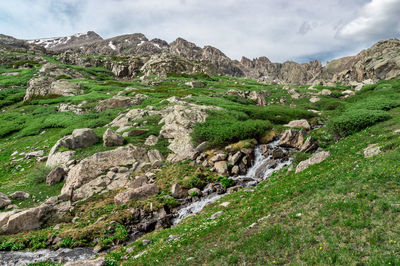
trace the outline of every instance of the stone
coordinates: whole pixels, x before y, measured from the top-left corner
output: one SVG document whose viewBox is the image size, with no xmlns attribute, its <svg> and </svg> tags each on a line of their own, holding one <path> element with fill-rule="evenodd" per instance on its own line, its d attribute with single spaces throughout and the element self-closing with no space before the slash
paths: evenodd
<svg viewBox="0 0 400 266">
<path fill-rule="evenodd" d="M 304 129 L 300 130 L 289 129 L 289 130 L 284 131 L 280 140 L 279 145 L 285 147 L 297 148 L 300 149 L 305 141 L 305 137 L 307 136 L 307 132 Z"/>
<path fill-rule="evenodd" d="M 74 151 L 62 151 L 64 152 L 59 152 L 55 153 L 50 156 L 50 154 L 46 162 L 46 166 L 50 167 L 54 167 L 62 165 L 70 161 L 74 158 L 76 152 Z"/>
<path fill-rule="evenodd" d="M 240 169 L 238 165 L 236 165 L 232 167 L 231 174 L 235 176 L 239 175 L 240 171 Z"/>
<path fill-rule="evenodd" d="M 44 155 L 44 151 L 42 150 L 38 150 L 40 151 L 33 151 L 26 154 L 25 153 L 25 158 L 28 159 L 34 158 L 36 157 L 40 157 Z"/>
<path fill-rule="evenodd" d="M 6 207 L 11 204 L 11 200 L 5 195 L 6 194 L 0 193 L 0 209 L 4 208 L 5 207 Z"/>
<path fill-rule="evenodd" d="M 225 213 L 223 211 L 219 211 L 215 213 L 210 217 L 210 220 L 214 220 L 218 218 L 218 217 L 223 215 Z"/>
<path fill-rule="evenodd" d="M 228 168 L 228 163 L 225 161 L 219 161 L 214 164 L 214 168 L 215 167 L 217 173 L 223 175 L 227 174 Z"/>
<path fill-rule="evenodd" d="M 239 151 L 237 152 L 233 155 L 230 155 L 228 159 L 228 163 L 232 165 L 237 165 L 240 161 L 240 160 L 242 157 L 242 153 Z"/>
<path fill-rule="evenodd" d="M 327 89 L 323 89 L 320 93 L 322 95 L 327 96 L 331 96 L 332 94 L 332 92 L 331 91 Z"/>
<path fill-rule="evenodd" d="M 114 203 L 118 205 L 122 205 L 132 200 L 145 200 L 149 197 L 151 196 L 159 193 L 159 189 L 156 185 L 152 184 L 146 184 L 138 188 L 132 189 L 128 189 L 127 191 L 117 194 L 114 198 Z"/>
<path fill-rule="evenodd" d="M 320 98 L 316 96 L 312 96 L 309 101 L 312 103 L 315 103 L 321 100 Z"/>
<path fill-rule="evenodd" d="M 381 153 L 380 146 L 379 148 L 378 144 L 369 144 L 371 145 L 367 145 L 369 146 L 363 150 L 364 156 L 365 158 L 369 158 L 377 155 Z"/>
<path fill-rule="evenodd" d="M 318 149 L 318 144 L 312 137 L 308 137 L 300 148 L 300 152 L 313 152 Z"/>
<path fill-rule="evenodd" d="M 62 194 L 71 195 L 72 191 L 93 180 L 107 170 L 113 167 L 117 166 L 132 165 L 132 171 L 140 171 L 144 164 L 149 163 L 149 160 L 147 154 L 147 149 L 134 146 L 130 144 L 129 145 L 112 150 L 98 153 L 84 159 L 78 164 L 71 168 L 68 174 L 65 185 L 63 187 L 61 192 Z"/>
<path fill-rule="evenodd" d="M 205 87 L 205 83 L 204 83 L 200 81 L 191 81 L 184 84 L 187 85 L 191 87 L 192 88 L 201 88 Z"/>
<path fill-rule="evenodd" d="M 150 163 L 153 163 L 157 161 L 164 161 L 165 158 L 164 157 L 159 150 L 149 150 L 147 154 L 149 159 Z"/>
<path fill-rule="evenodd" d="M 101 112 L 106 110 L 108 109 L 112 109 L 125 107 L 127 108 L 132 106 L 141 104 L 144 100 L 148 98 L 148 96 L 143 94 L 137 94 L 133 97 L 119 96 L 115 96 L 109 99 L 103 100 L 98 103 L 95 108 L 96 112 Z"/>
<path fill-rule="evenodd" d="M 168 242 L 176 240 L 182 237 L 182 235 L 169 235 L 167 239 L 166 238 L 166 242 Z"/>
<path fill-rule="evenodd" d="M 97 142 L 98 138 L 93 129 L 87 128 L 83 128 L 81 129 L 75 129 L 72 133 L 72 135 L 67 136 L 62 139 L 61 144 L 65 147 L 69 149 L 76 149 L 91 146 Z"/>
<path fill-rule="evenodd" d="M 291 121 L 287 124 L 285 126 L 293 128 L 304 128 L 306 130 L 310 130 L 311 128 L 311 127 L 307 120 L 303 119 L 301 120 L 297 120 Z"/>
<path fill-rule="evenodd" d="M 146 246 L 152 243 L 152 241 L 150 240 L 145 239 L 143 240 L 142 241 L 143 246 Z"/>
<path fill-rule="evenodd" d="M 212 162 L 223 161 L 227 159 L 227 155 L 223 153 L 219 153 L 215 155 L 209 160 Z"/>
<path fill-rule="evenodd" d="M 355 92 L 350 90 L 346 90 L 341 93 L 344 95 L 350 97 L 350 96 L 354 96 L 355 94 Z"/>
<path fill-rule="evenodd" d="M 200 190 L 201 189 L 195 188 L 193 188 L 188 191 L 188 195 L 193 197 L 194 196 L 201 196 L 202 194 Z"/>
<path fill-rule="evenodd" d="M 207 150 L 207 142 L 203 142 L 199 144 L 195 149 L 196 152 L 201 153 Z"/>
<path fill-rule="evenodd" d="M 151 135 L 146 139 L 144 144 L 149 146 L 153 146 L 157 144 L 158 140 L 158 137 L 154 135 Z"/>
<path fill-rule="evenodd" d="M 28 192 L 21 191 L 17 191 L 13 193 L 10 196 L 11 199 L 13 199 L 17 200 L 30 198 L 30 194 L 26 193 Z"/>
<path fill-rule="evenodd" d="M 180 183 L 176 183 L 172 185 L 171 190 L 171 194 L 174 198 L 178 198 L 178 199 L 186 197 L 188 194 L 188 190 L 183 187 Z"/>
<path fill-rule="evenodd" d="M 231 203 L 232 202 L 224 202 L 219 205 L 223 207 L 228 207 Z"/>
<path fill-rule="evenodd" d="M 56 184 L 60 182 L 65 178 L 67 174 L 63 168 L 61 167 L 56 167 L 47 175 L 46 180 L 46 185 L 49 186 Z"/>
<path fill-rule="evenodd" d="M 39 77 L 31 79 L 28 83 L 28 87 L 25 94 L 24 101 L 28 101 L 36 97 L 43 97 L 51 95 L 68 96 L 75 96 L 83 93 L 80 83 L 65 81 L 67 80 L 56 80 L 48 76 L 42 76 L 44 77 Z"/>
<path fill-rule="evenodd" d="M 323 151 L 315 154 L 310 158 L 306 160 L 299 163 L 296 168 L 296 173 L 301 172 L 308 168 L 309 166 L 320 163 L 327 159 L 330 155 L 330 152 L 328 151 Z"/>
<path fill-rule="evenodd" d="M 108 128 L 103 135 L 103 143 L 104 147 L 120 146 L 123 145 L 124 141 L 124 138 L 120 135 L 116 133 L 112 130 Z"/>
</svg>

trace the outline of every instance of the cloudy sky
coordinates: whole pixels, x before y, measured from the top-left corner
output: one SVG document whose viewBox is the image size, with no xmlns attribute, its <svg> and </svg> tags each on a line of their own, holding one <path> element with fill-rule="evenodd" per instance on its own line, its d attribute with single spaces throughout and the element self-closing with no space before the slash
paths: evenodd
<svg viewBox="0 0 400 266">
<path fill-rule="evenodd" d="M 95 31 L 105 38 L 128 33 L 144 33 L 149 39 L 157 37 L 170 42 L 180 36 L 201 46 L 208 45 L 216 46 L 233 59 L 240 59 L 242 55 L 251 58 L 266 56 L 273 61 L 280 62 L 291 60 L 302 62 L 315 59 L 324 61 L 343 56 L 352 55 L 380 40 L 400 36 L 400 0 L 245 0 L 69 0 L 14 0 L 0 2 L 0 33 L 24 39 L 72 35 L 78 32 Z"/>
</svg>

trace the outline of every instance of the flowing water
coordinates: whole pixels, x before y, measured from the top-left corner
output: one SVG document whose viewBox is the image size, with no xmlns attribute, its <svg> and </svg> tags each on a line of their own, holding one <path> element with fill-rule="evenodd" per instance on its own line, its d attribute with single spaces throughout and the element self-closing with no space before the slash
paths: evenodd
<svg viewBox="0 0 400 266">
<path fill-rule="evenodd" d="M 6 266 L 10 265 L 26 265 L 30 263 L 49 260 L 55 262 L 78 261 L 90 259 L 96 255 L 91 248 L 75 248 L 73 249 L 60 249 L 55 251 L 47 249 L 44 249 L 33 252 L 0 252 L 0 260 L 1 264 Z M 280 159 L 273 159 L 271 154 L 267 158 L 262 155 L 260 147 L 256 147 L 253 165 L 248 171 L 246 175 L 231 178 L 245 186 L 252 186 L 256 185 L 263 180 L 269 177 L 273 173 L 291 164 L 292 163 L 291 159 L 287 157 Z M 178 224 L 183 219 L 189 216 L 200 212 L 206 205 L 214 202 L 223 196 L 222 194 L 214 193 L 203 197 L 199 200 L 182 207 L 178 210 L 176 216 L 173 220 L 173 225 Z M 285 153 L 289 151 L 279 146 L 279 140 L 278 140 L 268 144 L 271 149 L 278 148 L 282 149 Z"/>
<path fill-rule="evenodd" d="M 271 154 L 267 157 L 262 155 L 260 145 L 255 150 L 255 156 L 253 164 L 251 168 L 249 168 L 246 175 L 235 177 L 231 177 L 234 181 L 239 181 L 246 186 L 252 186 L 256 185 L 263 180 L 267 178 L 275 172 L 291 164 L 292 160 L 288 157 L 281 159 L 273 159 Z M 203 197 L 203 198 L 179 209 L 177 213 L 177 217 L 173 219 L 173 225 L 178 224 L 181 220 L 190 215 L 196 214 L 202 210 L 206 205 L 214 202 L 223 196 L 216 193 Z M 268 144 L 270 149 L 279 148 L 288 153 L 289 152 L 285 148 L 279 147 L 279 140 L 277 140 Z"/>
</svg>

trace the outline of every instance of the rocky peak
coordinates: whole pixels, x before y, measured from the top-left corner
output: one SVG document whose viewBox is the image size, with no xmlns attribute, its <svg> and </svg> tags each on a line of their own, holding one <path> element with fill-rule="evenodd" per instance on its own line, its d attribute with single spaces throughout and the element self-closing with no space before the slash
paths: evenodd
<svg viewBox="0 0 400 266">
<path fill-rule="evenodd" d="M 189 42 L 181 38 L 179 38 L 170 44 L 170 52 L 177 55 L 193 60 L 197 60 L 201 59 L 201 57 L 202 49 L 194 44 L 194 43 Z"/>
</svg>

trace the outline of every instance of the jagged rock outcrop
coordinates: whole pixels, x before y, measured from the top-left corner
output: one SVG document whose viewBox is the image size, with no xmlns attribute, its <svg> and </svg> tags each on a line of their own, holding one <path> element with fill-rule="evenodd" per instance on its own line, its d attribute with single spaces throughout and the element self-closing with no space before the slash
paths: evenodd
<svg viewBox="0 0 400 266">
<path fill-rule="evenodd" d="M 101 175 L 105 171 L 116 166 L 120 166 L 131 165 L 130 169 L 136 170 L 140 170 L 145 164 L 149 163 L 149 159 L 147 155 L 147 150 L 143 148 L 132 146 L 134 145 L 128 145 L 128 146 L 109 151 L 97 153 L 83 160 L 69 171 L 65 184 L 62 189 L 61 193 L 69 196 L 73 195 L 73 191 L 77 189 Z"/>
<path fill-rule="evenodd" d="M 68 48 L 79 47 L 83 45 L 97 41 L 102 40 L 101 36 L 96 33 L 92 31 L 88 31 L 87 33 L 79 33 L 71 36 L 63 37 L 59 37 L 40 39 L 30 40 L 26 43 L 39 45 L 45 47 L 46 49 L 53 50 L 58 50 Z"/>
</svg>

